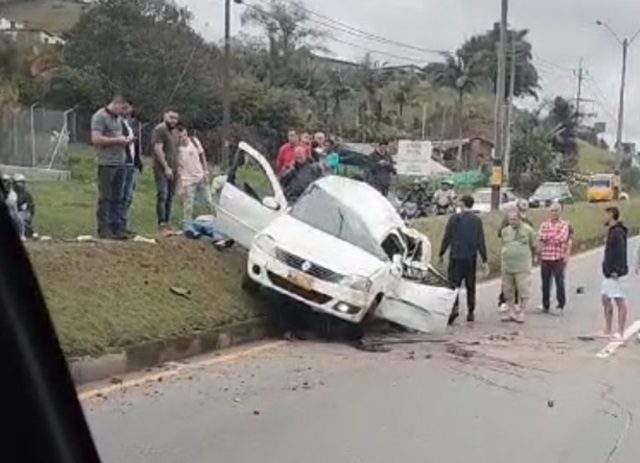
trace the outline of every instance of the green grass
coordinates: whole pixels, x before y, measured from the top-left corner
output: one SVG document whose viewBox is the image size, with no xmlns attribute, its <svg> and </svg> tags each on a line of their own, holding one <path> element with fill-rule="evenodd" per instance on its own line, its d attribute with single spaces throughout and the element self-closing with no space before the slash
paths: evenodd
<svg viewBox="0 0 640 463">
<path fill-rule="evenodd" d="M 83 11 L 88 6 L 73 1 L 57 0 L 37 0 L 33 1 L 12 2 L 0 5 L 0 15 L 9 19 L 25 23 L 32 27 L 40 28 L 55 33 L 59 33 L 70 29 L 78 20 Z"/>
<path fill-rule="evenodd" d="M 578 161 L 578 169 L 582 174 L 612 173 L 614 162 L 615 162 L 614 155 L 608 151 L 592 145 L 583 141 L 578 141 L 579 152 Z"/>
<path fill-rule="evenodd" d="M 30 185 L 37 207 L 35 222 L 36 231 L 42 235 L 47 235 L 57 238 L 67 238 L 83 235 L 96 235 L 96 225 L 97 186 L 96 181 L 97 171 L 96 158 L 93 149 L 87 146 L 78 145 L 70 147 L 69 160 L 69 168 L 71 172 L 71 182 L 35 182 Z M 143 174 L 138 176 L 138 184 L 131 212 L 131 226 L 140 233 L 147 235 L 154 234 L 156 230 L 155 205 L 155 188 L 151 166 L 146 166 Z M 179 214 L 179 201 L 175 201 L 173 214 L 174 222 L 178 222 Z"/>
<path fill-rule="evenodd" d="M 64 351 L 69 356 L 98 355 L 119 348 L 152 340 L 165 340 L 252 318 L 261 312 L 261 303 L 253 299 L 241 290 L 240 284 L 245 268 L 246 256 L 240 249 L 234 249 L 222 254 L 206 243 L 178 238 L 172 238 L 155 245 L 140 243 L 66 243 L 54 242 L 28 243 L 28 249 Z M 192 292 L 189 300 L 171 293 L 170 287 L 186 288 Z"/>
</svg>

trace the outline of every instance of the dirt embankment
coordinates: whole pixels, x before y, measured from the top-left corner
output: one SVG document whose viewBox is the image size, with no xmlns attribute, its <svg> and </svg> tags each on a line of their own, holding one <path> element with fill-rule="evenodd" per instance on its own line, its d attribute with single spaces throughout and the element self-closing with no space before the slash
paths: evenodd
<svg viewBox="0 0 640 463">
<path fill-rule="evenodd" d="M 242 250 L 235 248 L 223 253 L 218 252 L 209 244 L 176 238 L 155 245 L 142 243 L 65 243 L 61 242 L 29 243 L 28 249 L 64 349 L 66 354 L 71 356 L 99 354 L 109 350 L 150 340 L 165 339 L 248 319 L 261 312 L 260 302 L 251 298 L 240 289 L 246 256 Z M 176 294 L 170 288 L 179 288 L 189 291 L 188 296 Z"/>
</svg>

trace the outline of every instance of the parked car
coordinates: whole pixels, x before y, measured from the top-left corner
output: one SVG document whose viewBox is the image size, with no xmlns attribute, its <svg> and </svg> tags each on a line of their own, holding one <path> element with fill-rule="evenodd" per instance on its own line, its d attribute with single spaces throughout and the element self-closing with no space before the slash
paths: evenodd
<svg viewBox="0 0 640 463">
<path fill-rule="evenodd" d="M 549 207 L 553 202 L 558 201 L 563 205 L 570 204 L 574 202 L 572 194 L 567 183 L 565 182 L 545 182 L 538 187 L 534 193 L 529 199 L 529 204 L 531 208 Z"/>
<path fill-rule="evenodd" d="M 477 189 L 473 194 L 474 202 L 473 211 L 479 213 L 487 213 L 491 211 L 491 204 L 492 190 L 489 188 Z M 505 210 L 517 206 L 518 198 L 513 192 L 511 188 L 501 188 L 500 193 L 500 197 L 499 210 Z"/>
<path fill-rule="evenodd" d="M 241 143 L 236 158 L 244 161 L 234 163 L 219 194 L 216 222 L 217 229 L 249 250 L 246 281 L 302 302 L 312 309 L 352 323 L 360 323 L 368 316 L 376 316 L 424 332 L 442 332 L 445 328 L 457 293 L 447 288 L 424 284 L 430 271 L 431 244 L 428 238 L 414 229 L 407 227 L 394 208 L 380 193 L 366 183 L 338 176 L 326 176 L 314 182 L 294 204 L 288 204 L 276 176 L 267 160 L 257 151 L 246 143 Z"/>
</svg>

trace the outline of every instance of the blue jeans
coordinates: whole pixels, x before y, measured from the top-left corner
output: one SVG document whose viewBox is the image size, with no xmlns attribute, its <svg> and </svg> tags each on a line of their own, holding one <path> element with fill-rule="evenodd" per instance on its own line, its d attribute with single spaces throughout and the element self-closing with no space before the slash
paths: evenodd
<svg viewBox="0 0 640 463">
<path fill-rule="evenodd" d="M 16 216 L 17 218 L 18 229 L 20 236 L 30 237 L 33 235 L 32 222 L 32 215 L 30 211 L 18 211 Z"/>
<path fill-rule="evenodd" d="M 134 193 L 137 185 L 137 168 L 132 165 L 127 165 L 125 168 L 123 191 L 124 198 L 123 215 L 121 219 L 127 230 L 129 227 L 129 215 Z"/>
<path fill-rule="evenodd" d="M 108 237 L 124 233 L 126 228 L 124 222 L 122 221 L 124 204 L 124 191 L 125 165 L 118 166 L 98 166 L 98 204 L 97 213 L 98 235 L 101 237 Z"/>
<path fill-rule="evenodd" d="M 155 177 L 157 194 L 156 197 L 157 202 L 156 205 L 157 219 L 159 225 L 169 224 L 170 221 L 172 204 L 176 188 L 176 177 L 169 179 L 165 174 L 160 172 L 156 172 Z"/>
</svg>

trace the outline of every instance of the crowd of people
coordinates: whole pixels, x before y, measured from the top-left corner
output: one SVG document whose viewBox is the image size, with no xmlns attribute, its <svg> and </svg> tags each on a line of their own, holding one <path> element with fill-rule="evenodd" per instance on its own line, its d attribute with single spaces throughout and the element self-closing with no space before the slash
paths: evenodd
<svg viewBox="0 0 640 463">
<path fill-rule="evenodd" d="M 566 309 L 565 271 L 570 258 L 574 239 L 573 226 L 562 216 L 563 208 L 560 202 L 554 202 L 549 209 L 548 217 L 536 231 L 527 216 L 528 203 L 520 201 L 517 208 L 508 211 L 499 230 L 501 242 L 501 278 L 502 288 L 498 304 L 502 322 L 525 323 L 525 315 L 529 310 L 533 265 L 539 262 L 542 293 L 541 313 L 551 313 L 551 286 L 555 283 L 556 309 L 561 312 Z M 479 257 L 486 275 L 489 271 L 485 235 L 481 218 L 472 211 L 474 200 L 471 195 L 461 197 L 462 211 L 450 217 L 440 246 L 439 257 L 441 263 L 445 255 L 449 251 L 448 279 L 453 289 L 459 289 L 464 282 L 467 295 L 467 322 L 475 322 L 477 261 Z M 627 259 L 627 244 L 628 230 L 622 222 L 619 209 L 613 206 L 606 209 L 605 223 L 607 230 L 602 268 L 603 280 L 601 291 L 604 314 L 604 329 L 597 335 L 616 341 L 623 341 L 626 326 L 628 309 L 622 279 L 629 273 Z M 459 300 L 456 301 L 448 322 L 452 325 L 459 316 Z M 618 310 L 618 325 L 613 326 L 614 304 Z M 636 273 L 640 272 L 640 253 L 639 249 L 636 266 Z"/>
<path fill-rule="evenodd" d="M 93 115 L 91 125 L 91 140 L 97 152 L 98 174 L 98 207 L 96 212 L 99 238 L 103 239 L 126 240 L 136 235 L 130 224 L 130 211 L 137 183 L 137 177 L 144 169 L 136 138 L 131 126 L 132 105 L 123 95 L 116 95 L 105 107 L 101 108 Z M 156 188 L 156 213 L 159 232 L 163 234 L 171 233 L 170 220 L 175 194 L 182 198 L 183 226 L 188 225 L 193 219 L 194 202 L 201 201 L 213 214 L 213 203 L 209 181 L 208 163 L 202 144 L 198 138 L 180 123 L 178 110 L 168 108 L 164 113 L 162 121 L 154 128 L 151 136 L 153 171 Z"/>
</svg>

